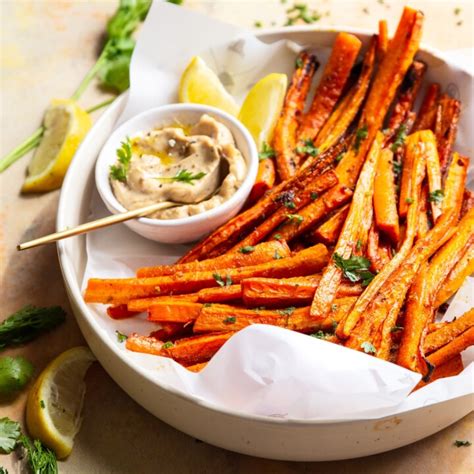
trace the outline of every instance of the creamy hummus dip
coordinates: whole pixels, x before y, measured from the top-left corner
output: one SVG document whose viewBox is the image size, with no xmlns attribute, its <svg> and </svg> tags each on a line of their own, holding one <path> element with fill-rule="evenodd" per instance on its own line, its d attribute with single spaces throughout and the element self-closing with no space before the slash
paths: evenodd
<svg viewBox="0 0 474 474">
<path fill-rule="evenodd" d="M 227 127 L 208 115 L 203 115 L 197 123 L 190 127 L 171 126 L 141 134 L 131 139 L 131 158 L 123 175 L 118 179 L 111 173 L 111 185 L 116 198 L 125 208 L 131 210 L 164 201 L 180 203 L 175 207 L 157 212 L 147 217 L 159 219 L 174 219 L 195 215 L 216 207 L 229 199 L 240 187 L 245 177 L 247 169 L 245 160 L 236 146 L 231 132 Z"/>
</svg>

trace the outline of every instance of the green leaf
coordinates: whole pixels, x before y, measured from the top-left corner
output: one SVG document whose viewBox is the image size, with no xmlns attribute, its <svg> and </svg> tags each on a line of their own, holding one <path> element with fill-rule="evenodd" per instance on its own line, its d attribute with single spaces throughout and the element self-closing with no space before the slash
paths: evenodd
<svg viewBox="0 0 474 474">
<path fill-rule="evenodd" d="M 170 341 L 168 341 L 164 343 L 161 347 L 163 349 L 168 349 L 174 347 L 174 343 Z"/>
<path fill-rule="evenodd" d="M 361 347 L 365 353 L 370 354 L 375 354 L 376 352 L 374 345 L 369 342 L 365 342 L 361 344 Z"/>
<path fill-rule="evenodd" d="M 406 132 L 407 128 L 406 124 L 401 124 L 397 132 L 393 142 L 391 146 L 391 151 L 394 153 L 401 147 L 404 145 L 407 136 Z"/>
<path fill-rule="evenodd" d="M 262 146 L 262 150 L 260 152 L 258 156 L 259 157 L 259 161 L 262 161 L 266 159 L 275 157 L 275 150 L 269 146 L 265 141 Z"/>
<path fill-rule="evenodd" d="M 0 418 L 0 453 L 4 454 L 8 454 L 13 451 L 21 434 L 20 424 L 11 420 L 7 417 Z"/>
<path fill-rule="evenodd" d="M 192 173 L 185 169 L 181 169 L 174 177 L 166 177 L 158 178 L 159 180 L 172 182 L 174 181 L 186 183 L 194 186 L 193 181 L 201 179 L 207 174 L 203 172 L 197 173 L 193 175 Z"/>
<path fill-rule="evenodd" d="M 219 273 L 215 273 L 214 272 L 213 277 L 219 286 L 222 287 L 231 286 L 233 283 L 231 277 L 227 275 L 224 280 L 221 275 L 217 274 Z"/>
<path fill-rule="evenodd" d="M 369 270 L 370 266 L 370 262 L 367 258 L 360 256 L 352 256 L 347 259 L 345 259 L 337 253 L 334 253 L 333 259 L 337 267 L 341 269 L 344 276 L 352 282 L 361 282 L 362 286 L 367 286 L 371 282 L 375 275 Z"/>
<path fill-rule="evenodd" d="M 292 306 L 287 308 L 278 310 L 276 312 L 282 315 L 291 316 L 295 310 L 296 308 Z"/>
<path fill-rule="evenodd" d="M 128 89 L 130 85 L 129 71 L 130 67 L 131 53 L 124 53 L 124 54 L 109 60 L 99 69 L 98 76 L 99 80 L 102 87 L 109 89 L 117 93 L 121 93 Z"/>
<path fill-rule="evenodd" d="M 455 440 L 455 442 L 453 444 L 457 447 L 466 447 L 471 446 L 471 442 L 467 440 Z"/>
<path fill-rule="evenodd" d="M 429 193 L 429 200 L 430 202 L 434 202 L 439 205 L 440 204 L 441 204 L 444 198 L 444 192 L 440 189 L 434 191 Z"/>
<path fill-rule="evenodd" d="M 20 356 L 15 357 L 4 357 L 0 358 L 0 394 L 10 394 L 19 391 L 26 385 L 33 375 L 34 367 L 28 360 Z"/>
<path fill-rule="evenodd" d="M 354 144 L 354 148 L 356 152 L 359 152 L 360 146 L 363 140 L 364 141 L 368 136 L 368 128 L 366 124 L 363 125 L 363 126 L 356 131 Z"/>
<path fill-rule="evenodd" d="M 296 152 L 301 155 L 309 155 L 314 157 L 318 155 L 319 154 L 319 150 L 316 146 L 315 148 L 313 141 L 310 139 L 308 139 L 304 141 L 304 145 L 296 147 Z"/>
<path fill-rule="evenodd" d="M 108 21 L 107 28 L 108 38 L 125 38 L 130 36 L 135 30 L 140 22 L 144 20 L 152 2 L 151 0 L 120 0 L 119 6 L 113 17 Z"/>
<path fill-rule="evenodd" d="M 27 452 L 28 458 L 28 463 L 31 469 L 34 474 L 58 474 L 57 460 L 54 452 L 48 448 L 47 448 L 38 440 L 36 440 L 32 443 L 30 439 L 24 435 L 19 436 L 19 442 L 23 445 Z"/>
<path fill-rule="evenodd" d="M 303 59 L 299 56 L 298 56 L 295 62 L 295 66 L 297 69 L 301 69 L 303 67 L 304 63 Z"/>
<path fill-rule="evenodd" d="M 29 305 L 24 307 L 9 317 L 0 324 L 0 349 L 10 346 L 22 344 L 34 339 L 44 332 L 52 329 L 62 323 L 65 319 L 65 312 L 60 306 L 48 307 L 37 307 Z"/>
<path fill-rule="evenodd" d="M 128 338 L 128 336 L 122 333 L 117 330 L 115 332 L 117 337 L 117 341 L 120 343 L 121 343 L 125 342 Z"/>
<path fill-rule="evenodd" d="M 287 219 L 291 222 L 296 222 L 297 225 L 299 225 L 304 221 L 304 217 L 298 214 L 286 214 Z"/>
<path fill-rule="evenodd" d="M 228 317 L 223 320 L 224 325 L 225 324 L 234 324 L 236 321 L 236 317 Z"/>
<path fill-rule="evenodd" d="M 255 247 L 250 245 L 242 247 L 239 250 L 240 253 L 245 254 L 249 254 L 255 251 Z"/>
<path fill-rule="evenodd" d="M 132 157 L 132 146 L 129 138 L 127 137 L 125 141 L 121 142 L 121 148 L 117 149 L 116 153 L 119 161 L 115 164 L 110 166 L 110 178 L 118 181 L 125 182 L 127 178 L 128 171 Z"/>
</svg>

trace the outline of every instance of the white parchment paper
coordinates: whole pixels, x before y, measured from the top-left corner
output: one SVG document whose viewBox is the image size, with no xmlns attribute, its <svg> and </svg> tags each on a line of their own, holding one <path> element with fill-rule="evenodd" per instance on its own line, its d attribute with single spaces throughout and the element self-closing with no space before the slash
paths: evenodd
<svg viewBox="0 0 474 474">
<path fill-rule="evenodd" d="M 307 336 L 272 326 L 255 325 L 241 331 L 228 341 L 202 372 L 194 375 L 170 359 L 130 352 L 116 340 L 115 332 L 147 334 L 157 327 L 143 315 L 127 320 L 115 321 L 108 318 L 103 305 L 92 305 L 104 337 L 113 339 L 126 356 L 147 371 L 150 376 L 175 389 L 223 408 L 244 413 L 291 419 L 331 420 L 373 418 L 398 413 L 473 393 L 473 351 L 464 352 L 465 371 L 458 376 L 437 381 L 409 395 L 419 381 L 420 375 L 374 357 Z M 199 54 L 216 71 L 231 93 L 239 100 L 258 79 L 271 72 L 291 73 L 294 68 L 295 46 L 283 41 L 269 45 L 261 42 L 248 32 L 172 5 L 154 2 L 140 35 L 131 65 L 131 87 L 128 103 L 118 123 L 148 108 L 176 101 L 179 77 L 192 56 Z M 172 263 L 186 250 L 186 246 L 171 246 L 145 240 L 121 224 L 87 235 L 87 265 L 83 283 L 90 277 L 132 277 L 136 268 L 147 265 Z M 454 94 L 462 98 L 464 111 L 459 133 L 460 151 L 471 153 L 472 111 L 471 85 L 466 74 L 437 60 L 429 65 L 428 79 L 434 78 Z M 455 297 L 444 318 L 451 319 L 473 306 L 474 279 L 470 278 Z M 96 192 L 91 203 L 91 215 L 94 219 L 108 214 Z M 323 65 L 329 51 L 315 47 Z"/>
</svg>

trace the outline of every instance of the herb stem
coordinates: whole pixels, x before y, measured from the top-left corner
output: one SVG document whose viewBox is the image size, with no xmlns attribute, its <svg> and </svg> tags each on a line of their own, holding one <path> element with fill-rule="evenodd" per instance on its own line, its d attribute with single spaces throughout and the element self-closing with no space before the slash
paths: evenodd
<svg viewBox="0 0 474 474">
<path fill-rule="evenodd" d="M 87 113 L 92 113 L 105 107 L 111 104 L 116 98 L 117 97 L 112 97 L 98 104 L 87 109 L 86 110 Z"/>
<path fill-rule="evenodd" d="M 82 95 L 90 83 L 94 78 L 102 66 L 106 59 L 108 52 L 108 48 L 109 42 L 107 42 L 102 51 L 99 57 L 94 65 L 87 73 L 84 77 L 79 85 L 71 97 L 72 100 L 78 100 Z"/>
</svg>

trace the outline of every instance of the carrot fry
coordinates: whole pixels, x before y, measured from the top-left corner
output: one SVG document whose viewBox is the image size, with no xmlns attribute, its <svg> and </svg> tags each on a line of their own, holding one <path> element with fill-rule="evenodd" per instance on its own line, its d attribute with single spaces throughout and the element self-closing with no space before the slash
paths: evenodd
<svg viewBox="0 0 474 474">
<path fill-rule="evenodd" d="M 142 278 L 172 275 L 180 273 L 184 273 L 217 270 L 234 267 L 234 268 L 259 264 L 273 260 L 276 252 L 283 257 L 289 256 L 291 252 L 285 242 L 272 241 L 263 243 L 254 247 L 240 249 L 236 252 L 231 254 L 226 254 L 215 258 L 182 264 L 166 265 L 139 268 L 137 272 L 137 277 Z"/>
<path fill-rule="evenodd" d="M 399 221 L 398 219 L 395 182 L 393 170 L 393 155 L 392 151 L 388 149 L 383 149 L 379 158 L 374 184 L 374 195 L 373 202 L 375 215 L 375 219 L 377 226 L 384 234 L 388 236 L 395 245 L 397 244 L 400 236 Z"/>
<path fill-rule="evenodd" d="M 391 259 L 390 251 L 390 247 L 381 243 L 379 234 L 374 225 L 373 225 L 369 232 L 367 246 L 367 257 L 370 261 L 372 270 L 377 273 L 381 271 L 384 267 Z"/>
<path fill-rule="evenodd" d="M 347 204 L 336 211 L 334 215 L 325 222 L 311 233 L 311 240 L 316 243 L 316 242 L 320 242 L 328 245 L 332 245 L 336 243 L 348 214 L 350 206 L 351 205 Z"/>
<path fill-rule="evenodd" d="M 427 233 L 431 227 L 430 220 L 428 216 L 429 204 L 428 189 L 427 185 L 424 185 L 421 192 L 420 196 L 419 213 L 417 231 L 417 239 L 423 238 Z"/>
<path fill-rule="evenodd" d="M 474 207 L 474 191 L 468 190 L 470 189 L 465 189 L 464 192 L 462 207 L 461 212 L 461 216 L 462 216 L 467 213 L 468 210 Z"/>
<path fill-rule="evenodd" d="M 380 151 L 381 144 L 384 138 L 382 133 L 379 133 L 374 141 L 362 170 L 355 189 L 349 213 L 333 253 L 346 259 L 350 257 L 353 251 L 353 247 L 356 243 L 359 230 L 359 223 L 367 207 L 371 204 L 373 192 L 373 187 L 375 172 Z M 331 259 L 327 267 L 324 269 L 320 285 L 315 293 L 311 309 L 311 315 L 315 318 L 322 318 L 328 312 L 340 285 L 342 278 L 342 272 L 333 259 Z"/>
<path fill-rule="evenodd" d="M 275 165 L 272 158 L 262 159 L 259 163 L 258 170 L 255 182 L 253 186 L 247 202 L 252 205 L 258 201 L 264 194 L 272 188 L 275 183 L 276 177 Z"/>
<path fill-rule="evenodd" d="M 379 22 L 377 51 L 379 60 L 382 60 L 386 53 L 388 48 L 389 43 L 388 30 L 388 25 L 386 20 L 380 20 Z"/>
<path fill-rule="evenodd" d="M 242 237 L 250 232 L 260 223 L 287 202 L 288 198 L 304 189 L 332 164 L 335 158 L 346 145 L 342 141 L 316 157 L 307 160 L 308 166 L 304 169 L 299 170 L 294 177 L 274 187 L 253 206 L 235 217 L 212 233 L 181 258 L 178 263 L 185 263 L 210 258 L 223 254 L 238 242 Z"/>
<path fill-rule="evenodd" d="M 161 350 L 163 342 L 153 337 L 145 336 L 140 336 L 136 334 L 131 334 L 126 341 L 126 348 L 131 351 L 135 352 L 144 353 L 155 355 L 162 355 Z"/>
<path fill-rule="evenodd" d="M 300 146 L 304 146 L 308 140 L 313 142 L 321 128 L 327 120 L 336 103 L 339 99 L 349 77 L 352 68 L 359 52 L 361 45 L 361 41 L 354 35 L 342 32 L 338 34 L 334 43 L 331 54 L 325 66 L 321 80 L 315 92 L 314 98 L 310 110 L 302 117 L 300 127 L 297 133 L 298 142 Z"/>
<path fill-rule="evenodd" d="M 470 244 L 464 254 L 456 264 L 446 279 L 442 284 L 441 288 L 437 295 L 434 305 L 437 308 L 443 304 L 456 293 L 468 276 L 474 273 L 474 244 Z"/>
<path fill-rule="evenodd" d="M 298 308 L 290 307 L 284 309 L 270 310 L 255 310 L 235 307 L 224 305 L 214 305 L 204 308 L 193 326 L 196 333 L 229 330 L 237 331 L 252 324 L 267 324 L 286 328 L 291 330 L 305 332 L 313 332 L 319 330 L 323 330 L 330 331 L 334 329 L 334 322 L 336 322 L 351 308 L 355 301 L 356 297 L 349 297 L 335 301 L 334 311 L 328 313 L 328 315 L 324 320 L 316 321 L 310 317 L 309 311 L 309 307 Z"/>
<path fill-rule="evenodd" d="M 438 350 L 450 342 L 461 334 L 474 326 L 474 308 L 468 311 L 458 318 L 454 320 L 444 324 L 444 326 L 437 330 L 428 334 L 424 340 L 423 349 L 426 354 L 429 354 Z"/>
<path fill-rule="evenodd" d="M 217 303 L 233 301 L 241 299 L 242 295 L 242 290 L 241 285 L 231 285 L 229 286 L 203 289 L 198 292 L 198 301 L 201 303 Z"/>
<path fill-rule="evenodd" d="M 206 367 L 207 363 L 208 362 L 204 362 L 196 364 L 189 366 L 187 366 L 186 369 L 192 372 L 196 372 L 197 373 L 204 369 Z"/>
<path fill-rule="evenodd" d="M 425 364 L 421 362 L 424 356 L 422 349 L 422 342 L 427 324 L 433 321 L 435 314 L 434 301 L 441 285 L 458 260 L 459 255 L 470 242 L 474 242 L 474 211 L 464 217 L 456 228 L 455 234 L 433 257 L 429 265 L 425 265 L 417 275 L 407 297 L 403 335 L 399 349 L 397 363 L 413 371 L 424 372 Z"/>
<path fill-rule="evenodd" d="M 149 307 L 155 304 L 171 302 L 171 303 L 178 302 L 198 302 L 198 293 L 190 293 L 190 294 L 167 296 L 148 297 L 142 298 L 132 299 L 128 301 L 127 306 L 129 311 L 140 312 L 147 311 Z"/>
<path fill-rule="evenodd" d="M 160 329 L 152 332 L 149 336 L 162 341 L 174 340 L 178 337 L 182 337 L 189 334 L 192 326 L 191 324 L 176 323 L 170 322 L 160 322 Z"/>
<path fill-rule="evenodd" d="M 278 234 L 282 235 L 281 239 L 285 240 L 281 226 L 286 223 L 291 223 L 292 228 L 306 227 L 303 216 L 298 211 L 312 201 L 311 196 L 316 194 L 317 195 L 331 187 L 337 183 L 337 179 L 333 171 L 329 171 L 318 177 L 310 186 L 298 193 L 289 193 L 283 197 L 282 207 L 257 227 L 246 237 L 233 247 L 230 251 L 235 252 L 240 248 L 255 245 L 271 235 L 270 234 L 278 227 Z M 295 231 L 294 236 L 299 235 Z"/>
<path fill-rule="evenodd" d="M 456 137 L 461 105 L 459 101 L 450 97 L 446 94 L 443 94 L 439 100 L 437 108 L 435 124 L 435 132 L 441 170 L 444 173 L 449 163 L 451 156 L 452 150 Z"/>
<path fill-rule="evenodd" d="M 328 257 L 327 249 L 323 244 L 317 244 L 293 256 L 253 266 L 222 270 L 218 273 L 210 271 L 204 272 L 195 272 L 168 276 L 147 278 L 112 279 L 108 280 L 98 279 L 90 279 L 85 294 L 86 302 L 119 303 L 125 303 L 133 299 L 177 293 L 188 293 L 197 291 L 204 288 L 229 285 L 233 283 L 238 283 L 244 279 L 257 276 L 274 277 L 304 276 L 318 271 L 326 264 Z"/>
<path fill-rule="evenodd" d="M 346 132 L 358 113 L 366 94 L 373 74 L 375 63 L 375 54 L 377 41 L 374 35 L 365 54 L 360 75 L 356 83 L 340 102 L 318 134 L 314 142 L 315 147 L 321 152 L 325 151 L 336 143 Z M 305 161 L 302 166 L 305 166 Z"/>
<path fill-rule="evenodd" d="M 441 213 L 441 209 L 440 200 L 436 199 L 438 193 L 442 193 L 441 174 L 440 163 L 437 148 L 435 135 L 429 135 L 429 140 L 425 141 L 427 166 L 427 173 L 429 192 L 429 200 L 431 204 L 431 211 L 433 222 L 436 222 Z"/>
<path fill-rule="evenodd" d="M 467 174 L 469 166 L 469 158 L 462 156 L 455 152 L 446 177 L 444 187 L 444 194 L 442 208 L 443 213 L 448 209 L 452 208 L 458 217 L 461 211 L 464 194 L 463 189 L 467 178 Z"/>
<path fill-rule="evenodd" d="M 333 210 L 339 207 L 350 200 L 353 194 L 352 190 L 343 185 L 336 185 L 330 189 L 321 196 L 298 211 L 299 219 L 289 219 L 278 228 L 278 233 L 281 239 L 289 241 L 303 234 L 312 228 L 319 221 L 327 215 Z"/>
<path fill-rule="evenodd" d="M 443 378 L 455 376 L 462 372 L 464 368 L 461 355 L 459 354 L 453 357 L 443 364 L 435 368 L 428 381 L 421 380 L 415 388 L 414 390 L 417 390 L 436 380 Z"/>
<path fill-rule="evenodd" d="M 121 319 L 125 319 L 133 317 L 140 312 L 138 311 L 131 311 L 128 309 L 126 304 L 122 304 L 122 305 L 113 306 L 109 306 L 106 311 L 108 316 L 113 319 L 119 320 Z"/>
<path fill-rule="evenodd" d="M 186 323 L 194 320 L 198 317 L 203 305 L 199 303 L 176 301 L 178 302 L 158 303 L 152 305 L 148 310 L 148 320 L 160 322 L 165 322 Z"/>
<path fill-rule="evenodd" d="M 423 20 L 423 14 L 411 8 L 405 7 L 395 35 L 391 42 L 392 47 L 388 50 L 375 76 L 359 121 L 358 131 L 354 136 L 352 146 L 339 163 L 337 167 L 336 172 L 341 183 L 352 186 L 356 181 L 368 151 L 377 133 L 382 127 L 384 119 L 397 90 L 411 63 L 419 45 Z"/>
<path fill-rule="evenodd" d="M 297 66 L 287 93 L 285 99 L 281 114 L 274 131 L 273 142 L 273 147 L 275 151 L 277 171 L 279 176 L 282 181 L 288 179 L 295 174 L 297 168 L 299 163 L 299 158 L 296 152 L 296 134 L 299 118 L 303 111 L 305 102 L 314 73 L 319 66 L 315 56 L 302 52 L 299 56 L 296 62 Z"/>
<path fill-rule="evenodd" d="M 242 298 L 246 306 L 253 307 L 270 307 L 299 306 L 310 304 L 320 281 L 320 275 L 307 277 L 287 279 L 251 278 L 242 281 Z M 359 296 L 362 292 L 363 288 L 358 284 L 342 283 L 335 297 L 340 298 L 348 296 Z"/>
<path fill-rule="evenodd" d="M 391 275 L 402 263 L 410 251 L 416 234 L 419 199 L 419 195 L 422 182 L 425 176 L 426 168 L 426 159 L 422 149 L 418 144 L 423 141 L 424 132 L 418 132 L 407 137 L 406 144 L 406 161 L 411 162 L 409 178 L 411 192 L 410 196 L 411 202 L 407 218 L 407 224 L 404 241 L 398 252 L 390 262 L 375 276 L 357 302 L 345 321 L 341 322 L 336 331 L 339 338 L 344 339 L 349 337 L 363 315 L 367 316 L 367 307 L 376 296 L 378 292 L 384 285 Z"/>
<path fill-rule="evenodd" d="M 429 334 L 442 328 L 449 323 L 442 321 L 438 322 L 434 322 L 427 325 L 427 334 Z"/>
<path fill-rule="evenodd" d="M 437 105 L 440 92 L 440 85 L 437 83 L 433 83 L 428 87 L 425 95 L 412 131 L 414 132 L 422 130 L 430 130 L 434 131 L 435 121 L 436 119 Z"/>
<path fill-rule="evenodd" d="M 461 334 L 453 340 L 438 350 L 430 354 L 427 358 L 428 362 L 436 367 L 440 366 L 445 363 L 452 358 L 456 356 L 470 346 L 474 344 L 474 327 L 472 327 Z"/>
</svg>

